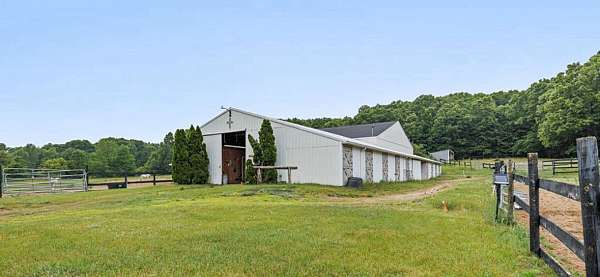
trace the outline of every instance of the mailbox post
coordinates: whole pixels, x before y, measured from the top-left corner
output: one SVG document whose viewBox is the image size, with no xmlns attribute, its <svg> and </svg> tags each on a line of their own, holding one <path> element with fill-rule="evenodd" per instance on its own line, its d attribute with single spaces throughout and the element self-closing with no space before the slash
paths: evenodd
<svg viewBox="0 0 600 277">
<path fill-rule="evenodd" d="M 505 186 L 509 184 L 509 180 L 505 165 L 503 161 L 499 161 L 495 163 L 493 179 L 493 184 L 495 188 L 496 196 L 496 202 L 495 219 L 497 222 L 499 215 L 499 210 L 502 204 L 502 186 L 505 185 Z"/>
</svg>

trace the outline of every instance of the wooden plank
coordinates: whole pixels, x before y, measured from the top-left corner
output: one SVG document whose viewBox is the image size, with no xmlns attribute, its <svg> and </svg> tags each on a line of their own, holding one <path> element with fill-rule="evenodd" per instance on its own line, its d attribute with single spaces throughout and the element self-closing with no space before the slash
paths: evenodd
<svg viewBox="0 0 600 277">
<path fill-rule="evenodd" d="M 540 249 L 540 256 L 549 267 L 553 269 L 556 274 L 561 277 L 566 277 L 573 276 L 565 269 L 552 257 L 544 251 Z"/>
<path fill-rule="evenodd" d="M 112 182 L 96 183 L 91 183 L 87 185 L 90 186 L 92 187 L 95 186 L 104 186 L 115 185 L 126 184 L 122 181 L 118 181 L 120 182 Z"/>
<path fill-rule="evenodd" d="M 525 211 L 528 213 L 530 212 L 529 205 L 524 200 L 517 196 L 514 197 L 515 203 L 516 203 Z"/>
<path fill-rule="evenodd" d="M 583 261 L 585 260 L 585 251 L 583 243 L 576 238 L 572 235 L 545 217 L 541 216 L 540 218 L 540 222 L 542 226 L 558 239 L 574 253 Z"/>
<path fill-rule="evenodd" d="M 539 185 L 542 189 L 558 194 L 562 196 L 573 200 L 580 201 L 581 197 L 580 196 L 580 187 L 572 184 L 543 179 L 539 179 Z M 519 175 L 514 175 L 514 181 L 525 184 L 525 185 L 529 185 L 529 178 Z"/>
<path fill-rule="evenodd" d="M 540 179 L 540 188 L 558 194 L 562 196 L 573 200 L 580 201 L 581 197 L 580 196 L 580 190 L 579 186 L 576 186 L 571 184 L 550 180 Z"/>
<path fill-rule="evenodd" d="M 153 181 L 155 180 L 151 180 L 147 181 L 128 181 L 128 184 L 153 184 L 154 182 L 159 183 L 171 183 L 174 181 L 172 180 L 159 180 Z M 120 181 L 118 182 L 113 182 L 95 183 L 91 183 L 87 185 L 89 186 L 103 186 L 116 185 L 125 184 L 125 182 L 124 181 Z"/>
<path fill-rule="evenodd" d="M 538 153 L 528 153 L 528 165 L 529 187 L 529 200 L 530 214 L 529 218 L 530 232 L 530 251 L 539 257 L 541 256 L 540 239 L 540 234 L 539 230 L 540 226 L 539 205 L 539 186 L 538 163 Z"/>
<path fill-rule="evenodd" d="M 299 168 L 296 166 L 253 166 L 253 168 L 258 169 L 272 169 L 285 170 L 289 169 L 293 170 L 297 170 Z"/>
<path fill-rule="evenodd" d="M 514 177 L 514 181 L 527 185 L 528 185 L 529 181 L 528 182 L 528 177 L 520 175 L 515 174 Z"/>
<path fill-rule="evenodd" d="M 581 205 L 583 228 L 585 251 L 585 256 L 586 272 L 587 276 L 598 276 L 599 272 L 598 253 L 600 253 L 598 249 L 599 244 L 597 243 L 598 235 L 598 224 L 600 224 L 600 219 L 597 209 L 598 201 L 596 199 L 600 182 L 600 178 L 598 168 L 598 156 L 597 141 L 595 137 L 577 138 L 577 154 L 580 167 L 579 170 L 579 176 L 581 199 Z"/>
</svg>

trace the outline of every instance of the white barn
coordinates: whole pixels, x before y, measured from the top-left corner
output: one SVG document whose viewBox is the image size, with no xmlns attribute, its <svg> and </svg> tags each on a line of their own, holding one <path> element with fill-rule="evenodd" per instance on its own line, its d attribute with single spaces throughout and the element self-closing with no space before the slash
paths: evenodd
<svg viewBox="0 0 600 277">
<path fill-rule="evenodd" d="M 436 160 L 445 163 L 452 161 L 454 161 L 454 151 L 453 151 L 449 149 L 445 149 L 447 150 L 443 150 L 431 153 L 431 156 Z"/>
<path fill-rule="evenodd" d="M 292 183 L 311 183 L 328 185 L 343 186 L 350 177 L 358 177 L 368 182 L 426 180 L 441 175 L 442 171 L 440 162 L 413 155 L 413 148 L 399 122 L 393 122 L 341 127 L 319 130 L 233 108 L 229 108 L 205 124 L 201 126 L 210 160 L 210 180 L 212 184 L 233 183 L 241 183 L 243 179 L 245 161 L 252 158 L 253 152 L 248 139 L 249 134 L 257 138 L 263 120 L 271 121 L 276 141 L 278 166 L 297 166 L 298 170 L 292 171 Z M 288 181 L 287 171 L 279 171 L 278 175 L 279 181 Z"/>
</svg>

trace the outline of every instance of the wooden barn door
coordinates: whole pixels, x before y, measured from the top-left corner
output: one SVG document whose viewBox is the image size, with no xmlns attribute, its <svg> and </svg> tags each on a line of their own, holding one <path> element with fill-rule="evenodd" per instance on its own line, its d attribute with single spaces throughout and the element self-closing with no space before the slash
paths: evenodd
<svg viewBox="0 0 600 277">
<path fill-rule="evenodd" d="M 222 166 L 223 170 L 223 175 L 227 177 L 227 184 L 238 184 L 242 183 L 244 162 L 245 154 L 245 149 L 227 147 L 223 147 L 223 162 Z"/>
</svg>

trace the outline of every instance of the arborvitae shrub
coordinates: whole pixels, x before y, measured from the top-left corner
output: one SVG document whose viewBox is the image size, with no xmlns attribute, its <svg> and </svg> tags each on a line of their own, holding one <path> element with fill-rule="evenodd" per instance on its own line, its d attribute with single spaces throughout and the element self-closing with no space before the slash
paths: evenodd
<svg viewBox="0 0 600 277">
<path fill-rule="evenodd" d="M 173 181 L 178 184 L 191 184 L 191 179 L 190 154 L 188 150 L 189 143 L 188 142 L 188 137 L 185 130 L 179 128 L 175 133 L 174 143 L 173 148 L 173 160 L 172 165 L 173 177 Z"/>
</svg>

